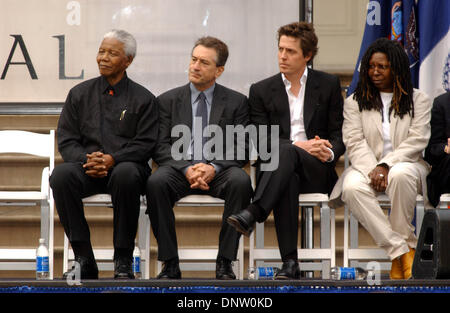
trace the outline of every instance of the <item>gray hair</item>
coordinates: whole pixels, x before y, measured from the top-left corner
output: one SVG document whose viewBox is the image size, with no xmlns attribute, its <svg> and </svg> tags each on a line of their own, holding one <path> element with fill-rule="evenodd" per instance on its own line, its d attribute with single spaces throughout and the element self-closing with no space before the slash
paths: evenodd
<svg viewBox="0 0 450 313">
<path fill-rule="evenodd" d="M 103 38 L 112 38 L 116 39 L 124 44 L 124 51 L 127 56 L 131 56 L 133 58 L 135 57 L 137 48 L 137 44 L 135 38 L 131 34 L 126 31 L 117 29 L 113 29 L 105 34 Z"/>
</svg>

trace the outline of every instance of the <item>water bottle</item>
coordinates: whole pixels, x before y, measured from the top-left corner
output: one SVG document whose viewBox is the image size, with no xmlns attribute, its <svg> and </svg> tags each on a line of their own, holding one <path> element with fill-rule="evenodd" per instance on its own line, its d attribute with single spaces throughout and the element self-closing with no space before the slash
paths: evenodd
<svg viewBox="0 0 450 313">
<path fill-rule="evenodd" d="M 132 266 L 134 275 L 136 279 L 140 279 L 142 277 L 141 270 L 141 253 L 139 247 L 137 243 L 135 243 L 135 247 L 133 253 L 133 262 Z"/>
<path fill-rule="evenodd" d="M 41 238 L 39 240 L 39 246 L 36 251 L 36 279 L 39 280 L 44 280 L 49 279 L 50 275 L 49 274 L 49 254 L 47 246 L 45 244 L 45 239 Z"/>
<path fill-rule="evenodd" d="M 248 271 L 248 279 L 251 280 L 273 280 L 279 269 L 274 267 L 250 267 Z"/>
<path fill-rule="evenodd" d="M 331 279 L 336 280 L 364 280 L 368 277 L 368 272 L 364 269 L 360 267 L 335 267 L 331 268 L 330 275 Z"/>
</svg>

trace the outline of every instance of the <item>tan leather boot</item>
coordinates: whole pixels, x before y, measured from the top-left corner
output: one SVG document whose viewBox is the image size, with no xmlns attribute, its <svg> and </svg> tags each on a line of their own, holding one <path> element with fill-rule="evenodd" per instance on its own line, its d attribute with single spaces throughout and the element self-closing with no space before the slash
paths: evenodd
<svg viewBox="0 0 450 313">
<path fill-rule="evenodd" d="M 400 262 L 402 267 L 404 280 L 405 279 L 410 279 L 412 276 L 412 269 L 414 258 L 415 253 L 415 249 L 411 248 L 410 247 L 410 251 L 400 256 Z"/>
<path fill-rule="evenodd" d="M 403 269 L 400 261 L 400 257 L 398 257 L 394 259 L 393 258 L 392 262 L 390 274 L 390 278 L 391 280 L 400 279 L 404 279 Z"/>
</svg>

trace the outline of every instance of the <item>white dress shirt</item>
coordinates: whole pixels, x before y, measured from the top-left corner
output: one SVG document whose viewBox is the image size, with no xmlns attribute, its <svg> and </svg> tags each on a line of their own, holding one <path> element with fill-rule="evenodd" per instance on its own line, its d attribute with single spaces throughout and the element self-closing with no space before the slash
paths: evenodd
<svg viewBox="0 0 450 313">
<path fill-rule="evenodd" d="M 306 84 L 308 72 L 308 67 L 305 67 L 304 73 L 300 79 L 300 90 L 298 95 L 294 95 L 291 91 L 292 84 L 286 77 L 283 73 L 281 74 L 283 82 L 285 86 L 288 97 L 290 112 L 290 125 L 291 129 L 290 134 L 290 138 L 294 144 L 296 141 L 306 141 L 308 140 L 305 129 L 304 122 L 303 114 Z M 332 162 L 334 159 L 334 154 L 331 149 L 327 148 L 331 152 L 331 156 L 328 162 Z"/>
<path fill-rule="evenodd" d="M 302 76 L 300 79 L 300 90 L 298 95 L 294 95 L 291 91 L 291 82 L 282 73 L 282 78 L 285 86 L 288 97 L 290 112 L 290 122 L 291 128 L 290 135 L 292 142 L 301 141 L 308 141 L 305 131 L 303 115 L 304 100 L 305 92 L 305 88 L 307 77 L 308 71 L 307 67 L 306 67 Z"/>
</svg>

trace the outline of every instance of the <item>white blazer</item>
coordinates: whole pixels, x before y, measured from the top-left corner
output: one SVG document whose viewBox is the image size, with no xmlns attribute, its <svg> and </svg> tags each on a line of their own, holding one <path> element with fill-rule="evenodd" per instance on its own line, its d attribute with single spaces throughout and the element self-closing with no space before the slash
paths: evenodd
<svg viewBox="0 0 450 313">
<path fill-rule="evenodd" d="M 409 114 L 405 114 L 401 120 L 399 116 L 394 116 L 394 110 L 390 116 L 390 136 L 393 150 L 382 158 L 383 146 L 382 116 L 380 112 L 375 110 L 367 110 L 359 111 L 358 103 L 354 100 L 352 95 L 345 100 L 344 107 L 343 140 L 346 147 L 346 152 L 351 165 L 342 174 L 336 184 L 330 196 L 330 206 L 335 207 L 344 205 L 341 198 L 343 180 L 350 170 L 356 170 L 362 173 L 370 184 L 368 175 L 378 164 L 385 163 L 390 167 L 400 162 L 406 162 L 419 163 L 420 172 L 422 180 L 422 193 L 426 199 L 426 177 L 430 169 L 429 164 L 423 160 L 423 153 L 428 143 L 431 133 L 430 125 L 432 102 L 426 94 L 418 89 L 414 89 L 413 97 L 414 109 L 414 119 Z"/>
</svg>

